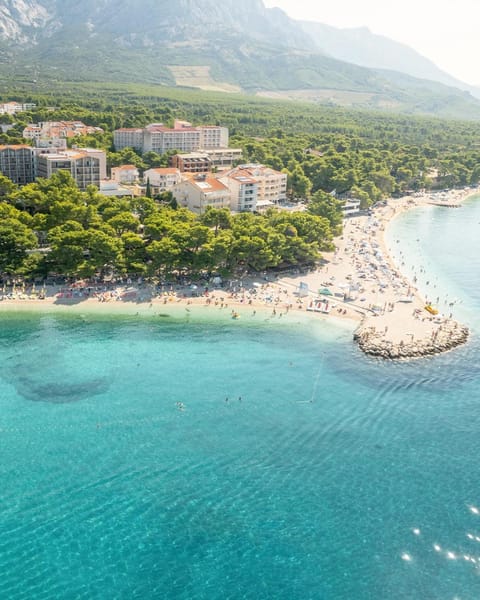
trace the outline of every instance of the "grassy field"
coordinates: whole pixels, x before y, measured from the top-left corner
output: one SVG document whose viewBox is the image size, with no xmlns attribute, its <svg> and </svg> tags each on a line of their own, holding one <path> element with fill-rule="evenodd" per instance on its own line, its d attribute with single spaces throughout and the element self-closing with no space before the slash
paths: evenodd
<svg viewBox="0 0 480 600">
<path fill-rule="evenodd" d="M 343 90 L 329 89 L 302 89 L 298 90 L 270 91 L 257 92 L 258 97 L 280 100 L 289 100 L 305 102 L 314 102 L 324 104 L 330 103 L 334 105 L 344 107 L 369 108 L 376 106 L 390 110 L 401 109 L 401 104 L 384 98 L 378 94 Z"/>
<path fill-rule="evenodd" d="M 182 87 L 189 87 L 196 88 L 207 91 L 230 93 L 240 93 L 242 88 L 231 84 L 214 80 L 211 74 L 211 68 L 208 66 L 168 66 L 175 80 L 176 85 Z"/>
</svg>

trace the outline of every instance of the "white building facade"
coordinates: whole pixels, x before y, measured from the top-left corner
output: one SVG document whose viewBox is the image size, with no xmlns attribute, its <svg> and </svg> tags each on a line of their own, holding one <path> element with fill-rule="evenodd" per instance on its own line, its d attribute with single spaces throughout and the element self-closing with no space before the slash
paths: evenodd
<svg viewBox="0 0 480 600">
<path fill-rule="evenodd" d="M 220 177 L 220 181 L 230 189 L 231 197 L 230 208 L 232 212 L 254 212 L 257 210 L 258 190 L 258 181 L 245 173 L 239 171 L 229 176 Z"/>
<path fill-rule="evenodd" d="M 228 128 L 219 126 L 202 126 L 194 127 L 190 123 L 182 121 L 175 121 L 174 128 L 169 128 L 160 123 L 151 124 L 142 129 L 119 129 L 114 132 L 114 146 L 117 151 L 125 147 L 133 147 L 137 152 L 145 153 L 151 151 L 161 154 L 176 150 L 183 152 L 194 152 L 200 149 L 223 148 L 228 147 L 229 135 Z"/>
<path fill-rule="evenodd" d="M 113 135 L 114 139 L 114 146 L 117 151 L 126 147 L 132 148 L 137 151 L 143 153 L 144 141 L 144 129 L 140 128 L 120 128 L 122 129 L 115 130 Z"/>
<path fill-rule="evenodd" d="M 275 170 L 260 164 L 245 164 L 225 173 L 224 177 L 235 178 L 239 177 L 244 178 L 249 178 L 256 181 L 257 185 L 257 209 L 266 208 L 266 207 L 281 204 L 287 200 L 287 174 Z"/>
<path fill-rule="evenodd" d="M 180 171 L 174 168 L 152 168 L 144 172 L 143 177 L 144 183 L 149 182 L 153 193 L 156 194 L 166 191 L 172 190 L 175 186 L 181 182 L 182 178 Z"/>
<path fill-rule="evenodd" d="M 85 148 L 83 149 L 67 150 L 60 152 L 47 152 L 39 151 L 35 152 L 36 156 L 36 176 L 42 178 L 48 178 L 58 171 L 69 171 L 80 190 L 85 190 L 90 184 L 100 188 L 100 181 L 106 178 L 106 157 L 105 152 L 95 149 Z"/>
<path fill-rule="evenodd" d="M 111 170 L 111 178 L 115 183 L 122 184 L 133 184 L 139 181 L 139 170 L 133 165 L 122 165 L 117 167 L 113 167 Z"/>
<path fill-rule="evenodd" d="M 220 181 L 211 176 L 200 176 L 195 178 L 191 178 L 184 180 L 174 187 L 172 191 L 174 197 L 180 206 L 184 207 L 199 215 L 203 214 L 208 206 L 219 209 L 226 208 L 230 208 L 231 200 L 231 191 Z"/>
</svg>

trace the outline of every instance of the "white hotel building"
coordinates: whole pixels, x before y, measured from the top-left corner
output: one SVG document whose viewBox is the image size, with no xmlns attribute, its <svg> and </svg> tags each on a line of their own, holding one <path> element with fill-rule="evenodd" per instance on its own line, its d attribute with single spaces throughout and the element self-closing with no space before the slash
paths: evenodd
<svg viewBox="0 0 480 600">
<path fill-rule="evenodd" d="M 114 146 L 117 151 L 125 147 L 131 147 L 139 152 L 144 153 L 151 151 L 161 154 L 174 150 L 185 152 L 194 152 L 201 149 L 220 148 L 228 148 L 229 138 L 228 128 L 217 126 L 203 126 L 193 127 L 190 123 L 176 120 L 173 128 L 166 127 L 162 124 L 151 124 L 142 129 L 123 128 L 114 131 Z"/>
</svg>

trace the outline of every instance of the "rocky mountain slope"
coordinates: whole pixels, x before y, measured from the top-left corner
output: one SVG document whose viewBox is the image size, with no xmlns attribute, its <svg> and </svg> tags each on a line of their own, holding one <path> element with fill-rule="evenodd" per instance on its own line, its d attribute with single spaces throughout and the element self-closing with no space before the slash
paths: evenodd
<svg viewBox="0 0 480 600">
<path fill-rule="evenodd" d="M 6 41 L 15 43 L 28 44 L 35 40 L 35 34 L 38 32 L 44 33 L 51 19 L 48 10 L 48 4 L 34 0 L 3 0 L 0 5 L 0 39 Z"/>
<path fill-rule="evenodd" d="M 125 81 L 201 87 L 206 89 L 279 95 L 365 108 L 378 108 L 455 117 L 480 118 L 480 103 L 470 95 L 458 89 L 415 79 L 404 74 L 400 78 L 394 73 L 352 64 L 352 56 L 336 57 L 341 40 L 333 52 L 335 32 L 306 31 L 304 24 L 294 21 L 279 9 L 267 9 L 261 0 L 186 0 L 60 0 L 0 0 L 0 77 L 5 83 L 32 82 L 47 87 L 49 81 Z M 368 54 L 367 43 L 359 39 L 354 52 Z M 390 63 L 369 66 L 394 68 Z"/>
<path fill-rule="evenodd" d="M 430 60 L 406 45 L 373 33 L 367 27 L 342 29 L 315 22 L 301 21 L 300 24 L 305 32 L 314 43 L 319 51 L 339 60 L 374 69 L 383 69 L 392 70 L 418 78 L 429 80 L 470 92 L 480 98 L 480 90 L 457 79 L 439 68 Z"/>
</svg>

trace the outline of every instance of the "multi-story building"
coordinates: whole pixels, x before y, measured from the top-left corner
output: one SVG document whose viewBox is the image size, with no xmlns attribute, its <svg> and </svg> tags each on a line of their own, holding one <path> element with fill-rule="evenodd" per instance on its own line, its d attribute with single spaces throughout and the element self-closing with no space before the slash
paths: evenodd
<svg viewBox="0 0 480 600">
<path fill-rule="evenodd" d="M 212 170 L 221 171 L 231 169 L 236 161 L 240 160 L 242 156 L 242 150 L 231 148 L 212 148 L 207 150 L 202 149 L 201 151 L 185 154 L 175 154 L 170 157 L 170 166 L 178 168 L 181 172 L 200 173 L 204 173 Z"/>
<path fill-rule="evenodd" d="M 35 163 L 33 150 L 30 146 L 24 145 L 5 145 L 0 147 L 0 173 L 8 178 L 16 184 L 23 185 L 34 182 L 35 178 Z"/>
<path fill-rule="evenodd" d="M 183 173 L 194 173 L 198 174 L 210 172 L 212 165 L 207 153 L 193 152 L 195 153 L 181 154 L 176 154 L 170 157 L 170 163 L 172 167 L 177 169 Z"/>
<path fill-rule="evenodd" d="M 217 148 L 212 148 L 200 151 L 205 153 L 209 160 L 210 160 L 211 168 L 220 171 L 231 169 L 235 163 L 240 161 L 242 158 L 242 150 L 238 148 L 232 148 L 221 147 Z"/>
<path fill-rule="evenodd" d="M 48 178 L 55 173 L 62 170 L 70 172 L 80 190 L 84 190 L 90 185 L 94 185 L 100 189 L 100 181 L 106 177 L 106 159 L 105 152 L 95 149 L 86 148 L 84 149 L 78 149 L 66 150 L 62 152 L 45 152 L 41 151 L 36 153 L 36 173 L 37 177 Z"/>
<path fill-rule="evenodd" d="M 224 177 L 235 177 L 238 173 L 242 177 L 249 177 L 257 181 L 258 186 L 257 209 L 259 209 L 285 202 L 287 198 L 287 174 L 275 170 L 260 164 L 245 164 L 225 173 Z"/>
<path fill-rule="evenodd" d="M 80 148 L 74 147 L 72 150 L 85 153 L 89 157 L 94 158 L 98 160 L 99 168 L 99 172 L 100 180 L 105 180 L 107 177 L 107 165 L 106 152 L 95 148 Z"/>
<path fill-rule="evenodd" d="M 229 141 L 228 128 L 219 126 L 200 126 L 197 128 L 200 132 L 201 136 L 200 144 L 199 148 L 205 149 L 218 148 L 227 148 Z"/>
<path fill-rule="evenodd" d="M 253 212 L 257 210 L 258 192 L 258 183 L 256 179 L 252 177 L 246 172 L 242 172 L 240 169 L 229 175 L 218 178 L 231 191 L 231 198 L 230 209 L 234 212 Z"/>
<path fill-rule="evenodd" d="M 139 170 L 133 165 L 122 165 L 117 167 L 113 167 L 111 170 L 111 179 L 115 182 L 119 184 L 133 184 L 139 181 Z"/>
<path fill-rule="evenodd" d="M 47 178 L 59 170 L 65 170 L 69 171 L 80 189 L 84 189 L 91 184 L 100 187 L 100 180 L 106 178 L 106 155 L 104 151 L 96 149 L 88 148 L 65 150 L 35 148 L 25 145 L 12 145 L 10 146 L 0 146 L 0 173 L 8 177 L 16 184 L 23 185 L 34 182 L 37 177 Z"/>
<path fill-rule="evenodd" d="M 184 121 L 175 121 L 173 128 L 169 128 L 160 123 L 151 124 L 143 129 L 121 129 L 114 131 L 114 144 L 116 151 L 126 147 L 131 147 L 142 153 L 153 151 L 159 154 L 163 154 L 169 151 L 176 150 L 184 152 L 195 152 L 201 148 L 206 149 L 227 147 L 229 138 L 228 128 L 217 126 L 201 126 L 195 127 Z"/>
<path fill-rule="evenodd" d="M 140 128 L 122 128 L 114 131 L 114 146 L 117 151 L 126 147 L 132 148 L 136 151 L 143 153 L 144 151 L 144 129 Z"/>
<path fill-rule="evenodd" d="M 181 182 L 182 178 L 180 171 L 175 168 L 151 168 L 153 169 L 146 170 L 143 175 L 144 182 L 150 184 L 152 193 L 156 194 L 173 189 L 178 184 Z"/>
<path fill-rule="evenodd" d="M 175 186 L 172 190 L 173 195 L 180 206 L 185 207 L 197 214 L 203 214 L 208 206 L 215 208 L 230 208 L 231 196 L 230 190 L 219 180 L 210 175 L 197 175 L 185 179 Z"/>
<path fill-rule="evenodd" d="M 192 152 L 201 147 L 201 134 L 199 129 L 189 126 L 184 125 L 172 129 L 166 127 L 161 124 L 153 124 L 145 127 L 144 138 L 144 145 L 143 152 L 153 151 L 159 154 L 174 150 L 180 150 L 186 152 Z"/>
<path fill-rule="evenodd" d="M 37 125 L 32 124 L 25 127 L 22 133 L 22 137 L 25 139 L 34 139 L 32 140 L 39 139 L 41 136 L 42 131 L 41 127 Z"/>
</svg>

